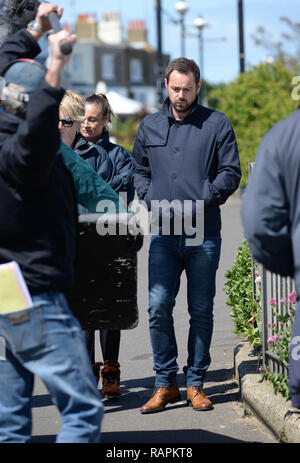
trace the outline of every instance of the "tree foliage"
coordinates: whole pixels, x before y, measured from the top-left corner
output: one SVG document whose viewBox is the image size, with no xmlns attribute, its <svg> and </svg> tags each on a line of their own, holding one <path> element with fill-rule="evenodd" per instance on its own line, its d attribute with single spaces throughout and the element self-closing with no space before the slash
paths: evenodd
<svg viewBox="0 0 300 463">
<path fill-rule="evenodd" d="M 251 36 L 253 38 L 256 45 L 264 48 L 269 54 L 272 57 L 276 60 L 280 61 L 287 67 L 295 72 L 299 72 L 300 68 L 300 23 L 294 22 L 287 17 L 280 17 L 280 20 L 287 26 L 287 32 L 281 33 L 274 41 L 272 34 L 263 27 L 261 26 L 257 28 L 256 33 Z"/>
<path fill-rule="evenodd" d="M 281 61 L 276 61 L 272 64 L 264 63 L 251 68 L 247 72 L 243 73 L 235 80 L 221 88 L 212 91 L 210 97 L 218 101 L 218 110 L 224 112 L 229 118 L 233 126 L 236 136 L 238 144 L 241 162 L 242 174 L 241 186 L 246 186 L 248 175 L 248 164 L 254 160 L 256 154 L 260 143 L 263 137 L 269 129 L 279 121 L 295 110 L 298 103 L 292 99 L 292 79 L 294 75 Z"/>
</svg>

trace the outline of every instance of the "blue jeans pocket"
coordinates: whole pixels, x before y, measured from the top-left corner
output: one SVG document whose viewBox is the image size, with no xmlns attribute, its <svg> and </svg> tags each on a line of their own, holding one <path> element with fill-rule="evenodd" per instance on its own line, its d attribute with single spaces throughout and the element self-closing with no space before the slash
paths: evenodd
<svg viewBox="0 0 300 463">
<path fill-rule="evenodd" d="M 46 332 L 43 318 L 42 307 L 38 306 L 18 312 L 8 314 L 2 317 L 0 321 L 0 333 L 5 338 L 9 345 L 11 350 L 17 354 L 25 353 L 26 351 L 39 349 L 45 346 L 47 342 Z"/>
</svg>

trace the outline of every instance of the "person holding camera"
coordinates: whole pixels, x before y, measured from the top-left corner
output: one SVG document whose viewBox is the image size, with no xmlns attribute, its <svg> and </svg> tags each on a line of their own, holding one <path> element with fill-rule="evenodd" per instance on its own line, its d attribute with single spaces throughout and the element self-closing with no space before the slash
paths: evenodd
<svg viewBox="0 0 300 463">
<path fill-rule="evenodd" d="M 65 93 L 60 84 L 63 70 L 70 57 L 61 53 L 61 43 L 67 41 L 75 43 L 76 37 L 64 31 L 49 35 L 50 63 L 47 70 L 33 59 L 40 51 L 38 41 L 42 35 L 51 29 L 49 15 L 52 11 L 60 17 L 63 11 L 53 4 L 41 3 L 34 22 L 7 39 L 0 49 L 0 73 L 6 82 L 1 94 L 0 131 L 0 264 L 15 261 L 19 265 L 33 302 L 32 306 L 20 311 L 5 313 L 0 309 L 0 336 L 5 345 L 5 356 L 0 362 L 0 442 L 13 443 L 30 442 L 32 425 L 31 402 L 35 374 L 39 376 L 46 386 L 62 416 L 62 426 L 55 442 L 72 443 L 99 442 L 103 411 L 103 407 L 90 364 L 81 327 L 69 309 L 64 295 L 72 286 L 77 248 L 77 202 L 73 179 L 60 154 L 59 105 Z"/>
</svg>

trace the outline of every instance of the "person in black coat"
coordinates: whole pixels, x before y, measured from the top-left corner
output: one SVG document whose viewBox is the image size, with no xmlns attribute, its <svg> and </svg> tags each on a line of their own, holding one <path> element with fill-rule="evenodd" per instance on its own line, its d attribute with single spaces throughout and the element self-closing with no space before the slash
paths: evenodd
<svg viewBox="0 0 300 463">
<path fill-rule="evenodd" d="M 51 61 L 48 70 L 32 59 L 40 52 L 38 41 L 43 33 L 51 29 L 48 18 L 49 12 L 55 12 L 60 16 L 61 12 L 55 4 L 42 3 L 38 10 L 35 22 L 7 39 L 0 49 L 0 72 L 6 82 L 1 92 L 0 121 L 0 264 L 13 263 L 18 264 L 30 294 L 29 302 L 20 308 L 8 299 L 8 310 L 0 304 L 0 344 L 6 346 L 0 360 L 0 442 L 20 443 L 29 442 L 31 437 L 31 401 L 35 375 L 39 376 L 45 384 L 62 416 L 62 423 L 57 442 L 78 442 L 86 443 L 99 441 L 103 409 L 90 364 L 81 328 L 68 306 L 64 294 L 72 286 L 77 248 L 77 204 L 73 180 L 59 152 L 60 138 L 58 129 L 59 105 L 64 93 L 60 85 L 63 68 L 69 58 L 61 53 L 60 45 L 65 39 L 74 43 L 76 38 L 63 31 L 49 36 Z M 0 290 L 2 301 L 5 296 L 6 285 L 0 272 Z"/>
</svg>

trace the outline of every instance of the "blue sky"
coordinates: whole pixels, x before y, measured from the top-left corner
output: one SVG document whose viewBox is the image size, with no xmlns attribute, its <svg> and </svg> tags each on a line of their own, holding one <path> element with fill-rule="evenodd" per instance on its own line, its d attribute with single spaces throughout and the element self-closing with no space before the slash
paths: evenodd
<svg viewBox="0 0 300 463">
<path fill-rule="evenodd" d="M 204 17 L 209 24 L 204 33 L 204 77 L 212 83 L 227 82 L 237 77 L 239 69 L 238 23 L 237 0 L 188 0 L 189 9 L 185 16 L 187 37 L 186 42 L 186 56 L 199 62 L 199 49 L 195 26 L 193 24 L 194 18 L 200 15 Z M 244 0 L 245 56 L 247 66 L 257 64 L 265 59 L 268 54 L 266 50 L 255 45 L 251 37 L 259 26 L 266 27 L 274 41 L 279 41 L 281 32 L 287 32 L 289 28 L 280 20 L 280 16 L 286 16 L 294 22 L 300 22 L 300 0 Z M 61 0 L 58 5 L 64 7 L 64 20 L 74 23 L 78 14 L 85 13 L 96 13 L 99 19 L 102 11 L 120 11 L 123 24 L 125 31 L 128 21 L 142 19 L 146 21 L 148 30 L 148 42 L 156 48 L 156 29 L 155 0 L 111 0 L 107 2 L 96 0 Z M 180 56 L 180 30 L 179 25 L 173 24 L 170 18 L 178 19 L 178 14 L 174 7 L 176 0 L 161 0 L 162 7 L 165 12 L 162 16 L 162 33 L 163 51 L 173 58 Z M 226 36 L 226 41 L 218 40 Z"/>
</svg>

